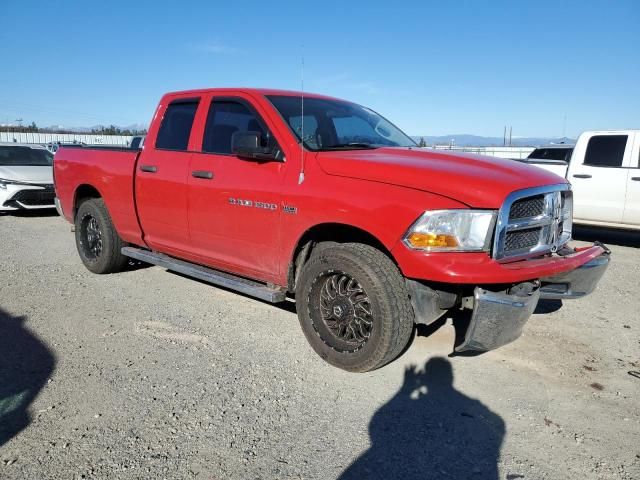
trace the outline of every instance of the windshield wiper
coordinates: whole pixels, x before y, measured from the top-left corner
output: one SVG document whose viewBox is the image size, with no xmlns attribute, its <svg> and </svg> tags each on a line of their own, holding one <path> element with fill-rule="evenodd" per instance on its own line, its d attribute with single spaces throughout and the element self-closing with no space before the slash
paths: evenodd
<svg viewBox="0 0 640 480">
<path fill-rule="evenodd" d="M 372 144 L 356 142 L 352 142 L 350 143 L 344 143 L 331 145 L 322 147 L 323 150 L 344 149 L 374 149 L 379 148 Z"/>
</svg>

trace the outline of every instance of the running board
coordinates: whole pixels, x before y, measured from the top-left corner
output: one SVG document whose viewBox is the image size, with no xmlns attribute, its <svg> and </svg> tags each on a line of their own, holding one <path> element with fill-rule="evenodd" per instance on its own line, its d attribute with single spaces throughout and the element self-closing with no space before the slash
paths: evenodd
<svg viewBox="0 0 640 480">
<path fill-rule="evenodd" d="M 282 302 L 286 300 L 286 293 L 284 289 L 270 287 L 265 284 L 196 264 L 174 258 L 164 254 L 133 247 L 123 247 L 121 253 L 126 256 L 147 263 L 159 266 L 209 283 L 227 288 L 257 298 L 273 303 Z"/>
</svg>

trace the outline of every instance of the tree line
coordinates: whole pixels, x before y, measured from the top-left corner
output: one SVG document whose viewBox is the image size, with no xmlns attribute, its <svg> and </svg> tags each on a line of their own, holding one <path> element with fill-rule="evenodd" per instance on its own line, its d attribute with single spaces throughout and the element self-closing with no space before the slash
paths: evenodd
<svg viewBox="0 0 640 480">
<path fill-rule="evenodd" d="M 0 131 L 3 132 L 28 133 L 45 133 L 68 134 L 83 134 L 106 135 L 120 135 L 127 136 L 144 135 L 147 133 L 146 129 L 139 130 L 137 129 L 122 129 L 114 125 L 106 126 L 98 126 L 91 129 L 90 132 L 71 129 L 57 128 L 50 127 L 46 128 L 38 127 L 35 122 L 32 122 L 28 125 L 0 125 Z"/>
</svg>

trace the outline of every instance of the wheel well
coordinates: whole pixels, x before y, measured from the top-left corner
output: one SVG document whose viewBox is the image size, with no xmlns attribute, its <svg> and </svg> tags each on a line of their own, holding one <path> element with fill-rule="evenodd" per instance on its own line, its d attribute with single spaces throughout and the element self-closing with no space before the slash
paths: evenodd
<svg viewBox="0 0 640 480">
<path fill-rule="evenodd" d="M 380 240 L 370 233 L 362 229 L 351 225 L 334 223 L 318 224 L 311 228 L 304 233 L 298 242 L 294 251 L 291 262 L 289 263 L 287 281 L 289 291 L 294 293 L 301 269 L 304 264 L 310 257 L 314 249 L 319 244 L 323 242 L 350 243 L 360 243 L 369 245 L 379 250 L 387 256 L 396 264 L 395 260 L 389 251 Z"/>
<path fill-rule="evenodd" d="M 92 186 L 87 184 L 83 184 L 76 189 L 74 201 L 74 206 L 73 215 L 74 219 L 78 208 L 83 201 L 90 198 L 101 198 L 100 194 L 96 188 Z"/>
</svg>

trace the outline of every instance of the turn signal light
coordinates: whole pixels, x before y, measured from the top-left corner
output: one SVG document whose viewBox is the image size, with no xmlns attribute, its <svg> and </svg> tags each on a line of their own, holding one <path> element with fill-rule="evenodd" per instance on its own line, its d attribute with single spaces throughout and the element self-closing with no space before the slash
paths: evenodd
<svg viewBox="0 0 640 480">
<path fill-rule="evenodd" d="M 415 248 L 440 247 L 457 247 L 458 243 L 455 237 L 451 235 L 415 232 L 413 232 L 407 237 L 407 241 Z"/>
</svg>

